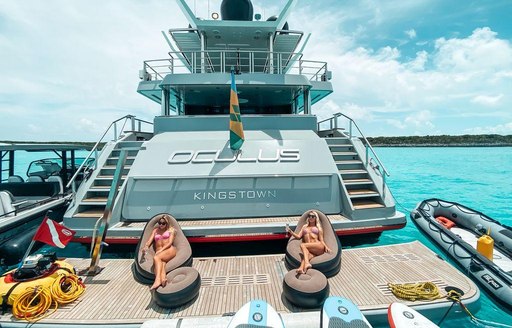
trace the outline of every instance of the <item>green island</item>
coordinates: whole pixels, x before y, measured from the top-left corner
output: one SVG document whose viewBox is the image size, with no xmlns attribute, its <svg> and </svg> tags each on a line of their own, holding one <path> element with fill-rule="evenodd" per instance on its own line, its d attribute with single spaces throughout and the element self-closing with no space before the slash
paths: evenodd
<svg viewBox="0 0 512 328">
<path fill-rule="evenodd" d="M 512 146 L 512 135 L 485 134 L 483 135 L 446 135 L 424 136 L 412 136 L 390 137 L 368 137 L 367 139 L 373 147 L 508 147 Z"/>
<path fill-rule="evenodd" d="M 66 141 L 20 141 L 4 140 L 0 140 L 0 144 L 31 144 L 52 145 L 58 145 L 67 144 L 88 147 L 86 148 L 91 148 L 97 143 L 93 142 L 88 142 Z M 106 143 L 104 142 L 99 144 L 100 148 Z"/>
<path fill-rule="evenodd" d="M 512 147 L 512 135 L 484 134 L 482 135 L 445 135 L 423 136 L 391 136 L 367 137 L 367 139 L 373 147 Z M 69 144 L 82 145 L 92 147 L 96 143 L 92 142 L 69 142 L 47 141 L 43 142 L 29 141 L 0 141 L 0 143 L 13 144 L 19 143 L 44 144 Z"/>
</svg>

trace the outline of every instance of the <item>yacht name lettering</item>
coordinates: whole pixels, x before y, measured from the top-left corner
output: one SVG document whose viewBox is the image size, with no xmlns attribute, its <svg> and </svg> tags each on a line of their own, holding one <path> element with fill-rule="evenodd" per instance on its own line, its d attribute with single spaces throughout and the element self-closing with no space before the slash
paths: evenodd
<svg viewBox="0 0 512 328">
<path fill-rule="evenodd" d="M 193 199 L 196 200 L 224 200 L 247 199 L 277 198 L 277 190 L 240 190 L 238 191 L 225 191 L 203 192 L 194 192 Z"/>
<path fill-rule="evenodd" d="M 227 155 L 221 154 L 222 150 L 184 150 L 174 151 L 168 159 L 168 164 L 204 163 L 213 163 L 246 162 L 296 162 L 300 161 L 300 153 L 299 149 L 277 149 L 274 151 L 264 151 L 263 149 L 259 149 L 258 153 L 250 154 L 243 152 Z"/>
</svg>

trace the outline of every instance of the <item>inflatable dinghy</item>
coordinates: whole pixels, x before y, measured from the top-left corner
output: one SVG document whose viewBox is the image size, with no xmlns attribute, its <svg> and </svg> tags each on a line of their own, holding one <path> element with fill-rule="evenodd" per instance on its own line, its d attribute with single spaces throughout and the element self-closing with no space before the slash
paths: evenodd
<svg viewBox="0 0 512 328">
<path fill-rule="evenodd" d="M 411 219 L 423 233 L 427 235 L 455 260 L 473 280 L 477 281 L 484 288 L 500 303 L 508 309 L 512 309 L 512 227 L 507 226 L 479 212 L 457 203 L 436 199 L 430 199 L 422 202 L 411 213 Z"/>
</svg>

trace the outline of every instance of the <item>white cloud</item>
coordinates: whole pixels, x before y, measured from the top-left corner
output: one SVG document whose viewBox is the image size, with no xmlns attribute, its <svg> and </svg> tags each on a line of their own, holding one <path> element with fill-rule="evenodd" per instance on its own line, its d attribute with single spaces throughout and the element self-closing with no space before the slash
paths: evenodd
<svg viewBox="0 0 512 328">
<path fill-rule="evenodd" d="M 512 70 L 510 71 L 500 71 L 495 74 L 495 77 L 498 79 L 503 79 L 512 78 Z"/>
<path fill-rule="evenodd" d="M 319 118 L 321 120 L 331 117 L 334 113 L 340 112 L 348 116 L 354 120 L 362 120 L 369 121 L 373 119 L 373 115 L 369 109 L 361 107 L 356 104 L 350 103 L 344 103 L 340 105 L 331 100 L 326 100 L 315 113 Z M 340 118 L 339 122 L 347 120 L 343 118 Z"/>
<path fill-rule="evenodd" d="M 494 106 L 498 104 L 500 102 L 504 95 L 500 94 L 496 96 L 479 95 L 474 97 L 471 101 L 471 102 L 482 105 L 487 106 Z"/>
<path fill-rule="evenodd" d="M 405 125 L 412 125 L 413 127 L 420 128 L 422 127 L 429 130 L 434 128 L 434 124 L 431 122 L 433 117 L 431 112 L 427 110 L 421 110 L 423 111 L 413 113 L 405 118 Z"/>
<path fill-rule="evenodd" d="M 408 68 L 413 71 L 423 71 L 428 60 L 428 53 L 425 51 L 421 51 L 416 53 L 416 58 L 408 63 L 407 64 L 407 68 Z"/>
<path fill-rule="evenodd" d="M 411 39 L 417 38 L 416 37 L 417 35 L 415 30 L 414 29 L 410 29 L 403 32 L 410 38 Z"/>
<path fill-rule="evenodd" d="M 365 113 L 361 126 L 374 134 L 394 134 L 398 128 L 405 134 L 419 133 L 430 134 L 434 128 L 437 134 L 455 134 L 472 125 L 478 125 L 480 121 L 473 118 L 481 114 L 488 120 L 512 119 L 512 100 L 504 95 L 510 93 L 510 73 L 512 69 L 512 46 L 509 41 L 498 38 L 497 34 L 488 27 L 477 28 L 467 37 L 450 38 L 441 38 L 435 41 L 436 46 L 432 51 L 420 50 L 413 60 L 404 60 L 399 49 L 389 46 L 385 46 L 379 49 L 357 46 L 357 39 L 339 45 L 315 39 L 316 35 L 332 35 L 332 25 L 318 26 L 310 42 L 315 52 L 310 52 L 306 59 L 325 60 L 333 72 L 333 84 L 334 92 L 328 100 L 341 106 L 332 110 L 331 114 L 342 109 L 346 114 L 349 110 L 341 104 L 351 104 L 359 109 L 355 113 Z M 494 112 L 482 112 L 482 106 L 494 104 Z M 322 106 L 322 115 L 329 111 L 328 106 Z M 321 18 L 330 21 L 329 16 L 324 11 Z M 462 122 L 459 117 L 469 118 Z M 318 108 L 314 107 L 315 114 Z"/>
<path fill-rule="evenodd" d="M 396 48 L 394 48 L 387 46 L 386 47 L 379 49 L 375 56 L 376 59 L 380 61 L 390 61 L 398 59 L 400 56 L 400 51 Z"/>
<path fill-rule="evenodd" d="M 0 50 L 2 54 L 0 88 L 0 132 L 15 139 L 34 138 L 95 141 L 111 121 L 127 114 L 133 114 L 148 120 L 159 113 L 159 106 L 136 93 L 138 74 L 144 60 L 164 57 L 169 50 L 159 31 L 174 27 L 186 27 L 187 23 L 174 2 L 129 0 L 120 4 L 113 1 L 77 1 L 49 0 L 45 1 L 4 1 L 0 7 L 1 25 Z M 486 118 L 489 126 L 503 126 L 502 131 L 507 131 L 505 122 L 512 122 L 510 87 L 512 75 L 512 44 L 485 25 L 468 34 L 416 42 L 420 46 L 436 44 L 432 51 L 420 50 L 412 60 L 401 52 L 401 48 L 385 44 L 374 48 L 359 43 L 359 38 L 377 38 L 384 25 L 398 21 L 400 17 L 413 17 L 430 4 L 428 0 L 405 2 L 397 0 L 382 2 L 365 0 L 348 5 L 352 10 L 325 10 L 316 4 L 299 3 L 288 19 L 291 29 L 313 33 L 303 59 L 326 61 L 333 72 L 333 94 L 313 108 L 313 112 L 324 118 L 340 111 L 357 119 L 364 131 L 376 135 L 394 134 L 398 128 L 403 134 L 426 133 L 434 127 L 441 133 L 455 133 L 482 125 L 476 117 Z M 405 30 L 411 25 L 397 28 L 396 36 L 402 39 L 404 30 L 411 40 L 417 38 L 416 29 Z M 281 5 L 262 6 L 266 16 L 279 13 Z M 28 136 L 24 132 L 29 125 L 47 133 L 35 132 Z M 204 6 L 198 6 L 198 16 L 208 16 Z M 492 106 L 492 111 L 482 111 L 483 106 Z M 354 27 L 347 33 L 346 23 Z M 211 8 L 218 8 L 219 1 L 215 5 L 212 0 Z M 395 10 L 399 2 L 401 10 Z"/>
<path fill-rule="evenodd" d="M 469 37 L 448 39 L 442 38 L 438 39 L 435 44 L 436 54 L 434 61 L 437 67 L 441 70 L 449 72 L 491 71 L 501 71 L 512 66 L 512 48 L 510 42 L 506 40 L 498 39 L 497 34 L 488 27 L 476 28 Z"/>
<path fill-rule="evenodd" d="M 386 119 L 385 122 L 390 125 L 399 129 L 403 130 L 408 127 L 407 126 L 407 125 L 402 122 L 402 121 L 394 119 Z"/>
<path fill-rule="evenodd" d="M 471 128 L 469 129 L 465 129 L 464 132 L 470 134 L 497 134 L 508 135 L 512 134 L 512 122 L 508 122 L 510 123 L 495 125 L 497 126 L 477 127 Z"/>
<path fill-rule="evenodd" d="M 44 135 L 45 140 L 97 140 L 103 131 L 113 120 L 128 114 L 134 114 L 141 118 L 149 120 L 159 112 L 159 105 L 136 93 L 138 82 L 138 72 L 144 60 L 165 57 L 168 47 L 160 32 L 174 26 L 186 26 L 186 19 L 180 15 L 175 3 L 126 1 L 122 4 L 111 1 L 79 1 L 73 2 L 50 0 L 43 3 L 38 1 L 6 2 L 0 8 L 2 27 L 10 38 L 6 41 L 0 36 L 0 50 L 2 54 L 0 88 L 0 109 L 2 113 L 12 107 L 1 103 L 7 101 L 16 102 L 17 116 L 23 120 L 14 120 L 9 126 L 0 121 L 0 129 L 12 139 L 21 140 L 43 137 L 36 132 L 29 134 L 21 132 L 28 123 L 50 133 Z M 88 117 L 95 128 L 83 127 L 80 117 Z M 169 16 L 174 12 L 178 14 Z"/>
</svg>

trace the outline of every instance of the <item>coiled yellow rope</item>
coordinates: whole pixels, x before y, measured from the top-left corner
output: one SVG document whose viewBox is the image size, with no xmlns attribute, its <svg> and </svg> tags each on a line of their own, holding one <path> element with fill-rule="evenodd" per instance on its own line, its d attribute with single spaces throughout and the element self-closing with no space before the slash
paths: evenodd
<svg viewBox="0 0 512 328">
<path fill-rule="evenodd" d="M 28 287 L 13 303 L 12 310 L 13 315 L 18 319 L 26 320 L 30 322 L 34 322 L 40 320 L 57 310 L 57 303 L 55 303 L 52 311 L 48 311 L 54 302 L 53 302 L 49 288 L 43 288 L 42 286 Z"/>
<path fill-rule="evenodd" d="M 391 291 L 396 297 L 412 301 L 421 300 L 433 300 L 443 298 L 440 293 L 438 287 L 434 283 L 430 282 L 419 282 L 421 283 L 396 284 L 388 283 L 388 287 Z"/>
<path fill-rule="evenodd" d="M 59 278 L 55 279 L 51 287 L 51 294 L 54 301 L 61 305 L 70 303 L 76 300 L 85 290 L 85 286 L 79 278 L 75 275 L 67 275 L 60 274 Z"/>
<path fill-rule="evenodd" d="M 61 274 L 54 281 L 50 287 L 45 287 L 39 286 L 27 288 L 13 303 L 12 308 L 12 313 L 17 319 L 24 320 L 31 322 L 36 322 L 48 316 L 57 310 L 59 303 L 60 305 L 70 303 L 77 299 L 85 290 L 85 286 L 80 279 L 75 275 L 69 275 Z"/>
</svg>

